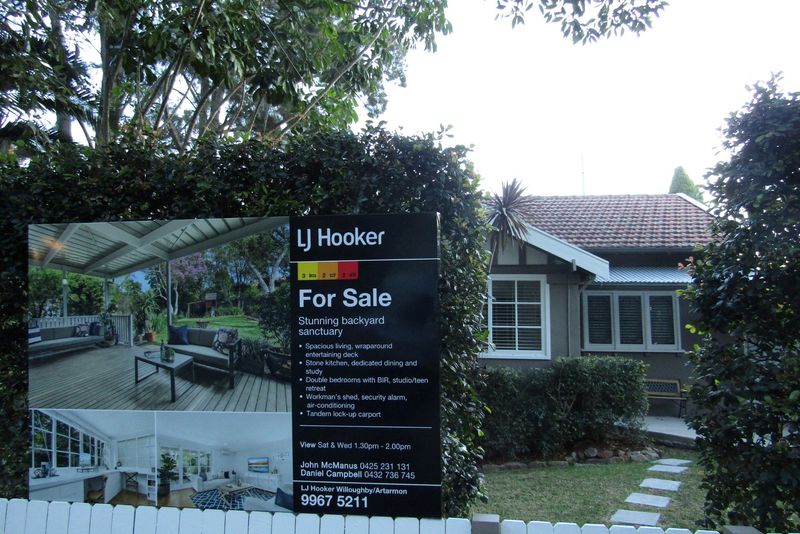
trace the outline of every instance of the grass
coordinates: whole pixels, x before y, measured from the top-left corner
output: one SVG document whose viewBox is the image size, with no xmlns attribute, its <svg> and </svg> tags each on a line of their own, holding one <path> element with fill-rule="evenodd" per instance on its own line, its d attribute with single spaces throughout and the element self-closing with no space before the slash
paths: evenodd
<svg viewBox="0 0 800 534">
<path fill-rule="evenodd" d="M 560 468 L 554 467 L 486 472 L 486 493 L 490 501 L 473 506 L 472 513 L 495 513 L 506 519 L 574 522 L 580 525 L 595 523 L 610 525 L 610 518 L 618 508 L 662 513 L 658 526 L 696 530 L 700 527 L 697 522 L 703 520 L 704 491 L 700 487 L 702 469 L 697 463 L 697 455 L 694 451 L 666 448 L 663 457 L 693 460 L 685 474 L 653 473 L 646 470 L 653 464 L 648 462 L 605 465 L 589 465 Z M 668 507 L 662 510 L 625 503 L 625 498 L 632 492 L 648 493 L 670 497 L 672 501 Z M 645 478 L 659 478 L 682 481 L 682 487 L 676 492 L 663 492 L 638 487 Z"/>
<path fill-rule="evenodd" d="M 191 327 L 197 327 L 197 320 L 206 320 L 210 323 L 206 328 L 215 329 L 222 327 L 238 329 L 240 337 L 244 338 L 259 339 L 265 339 L 256 321 L 243 315 L 237 315 L 235 316 L 227 316 L 207 317 L 200 319 L 196 318 L 184 319 L 175 319 L 175 326 L 187 325 Z M 160 343 L 162 339 L 166 342 L 167 336 L 166 330 L 156 333 L 156 343 Z"/>
</svg>

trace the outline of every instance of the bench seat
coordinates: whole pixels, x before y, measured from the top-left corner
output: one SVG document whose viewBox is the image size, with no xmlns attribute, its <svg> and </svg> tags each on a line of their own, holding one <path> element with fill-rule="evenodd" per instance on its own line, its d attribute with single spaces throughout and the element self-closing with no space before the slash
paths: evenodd
<svg viewBox="0 0 800 534">
<path fill-rule="evenodd" d="M 214 370 L 225 372 L 229 377 L 229 388 L 234 389 L 235 371 L 241 355 L 241 339 L 237 341 L 227 349 L 228 354 L 224 354 L 212 348 L 214 338 L 216 334 L 217 329 L 187 328 L 189 344 L 178 344 L 172 343 L 165 345 L 171 348 L 177 353 L 192 357 L 194 365 L 199 365 Z"/>
<path fill-rule="evenodd" d="M 54 356 L 87 348 L 93 348 L 105 338 L 101 335 L 77 337 L 73 336 L 75 326 L 66 326 L 64 327 L 42 328 L 40 332 L 42 341 L 28 345 L 28 358 L 30 362 L 39 362 Z"/>
</svg>

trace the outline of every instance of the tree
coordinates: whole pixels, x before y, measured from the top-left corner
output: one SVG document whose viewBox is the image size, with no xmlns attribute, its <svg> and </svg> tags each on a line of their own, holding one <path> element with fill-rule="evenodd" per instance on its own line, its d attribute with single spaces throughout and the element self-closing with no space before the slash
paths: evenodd
<svg viewBox="0 0 800 534">
<path fill-rule="evenodd" d="M 488 207 L 488 223 L 491 228 L 489 235 L 489 246 L 492 258 L 496 257 L 498 252 L 506 247 L 510 240 L 515 240 L 521 245 L 524 241 L 526 231 L 524 217 L 521 210 L 524 203 L 524 194 L 525 188 L 516 178 L 509 182 L 503 182 L 501 195 L 495 194 L 490 197 L 487 203 Z"/>
<path fill-rule="evenodd" d="M 702 194 L 698 186 L 693 182 L 685 171 L 681 165 L 675 169 L 669 190 L 669 194 L 683 193 L 692 198 L 700 202 L 703 202 Z"/>
<path fill-rule="evenodd" d="M 62 306 L 61 298 L 62 294 L 61 272 L 53 269 L 33 267 L 28 270 L 28 312 L 32 318 L 38 318 L 61 314 Z"/>
<path fill-rule="evenodd" d="M 168 296 L 167 279 L 165 265 L 161 264 L 150 268 L 146 272 L 146 277 L 152 288 L 156 289 L 160 298 L 170 306 L 172 315 L 179 312 L 181 289 L 187 290 L 187 286 L 198 286 L 203 281 L 208 269 L 205 257 L 199 252 L 170 261 L 171 285 L 171 292 Z"/>
<path fill-rule="evenodd" d="M 792 532 L 800 528 L 800 326 L 800 300 L 797 289 L 800 268 L 800 93 L 784 94 L 779 90 L 777 77 L 754 87 L 751 102 L 727 119 L 724 146 L 731 154 L 730 161 L 718 163 L 709 175 L 716 240 L 704 248 L 699 259 L 693 263 L 693 282 L 687 293 L 701 318 L 695 327 L 705 333 L 702 344 L 693 352 L 695 386 L 691 395 L 699 410 L 690 423 L 697 432 L 701 460 L 706 472 L 703 485 L 707 491 L 706 512 L 714 523 L 750 524 L 765 532 Z"/>
<path fill-rule="evenodd" d="M 526 13 L 536 5 L 546 22 L 560 24 L 563 37 L 571 38 L 573 42 L 585 44 L 596 41 L 601 37 L 623 34 L 626 30 L 638 34 L 651 26 L 652 18 L 658 16 L 668 3 L 664 0 L 632 0 L 628 1 L 602 0 L 497 0 L 498 16 L 510 18 L 513 26 L 524 23 Z"/>
</svg>

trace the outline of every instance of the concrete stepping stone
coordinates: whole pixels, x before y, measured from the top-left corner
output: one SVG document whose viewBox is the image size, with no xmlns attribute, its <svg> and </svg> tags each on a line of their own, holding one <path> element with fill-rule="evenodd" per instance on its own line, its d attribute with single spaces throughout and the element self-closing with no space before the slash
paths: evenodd
<svg viewBox="0 0 800 534">
<path fill-rule="evenodd" d="M 611 522 L 644 526 L 655 526 L 660 518 L 660 513 L 634 511 L 621 509 L 612 514 Z"/>
<path fill-rule="evenodd" d="M 664 459 L 660 459 L 656 461 L 657 464 L 675 466 L 681 466 L 693 463 L 691 460 L 667 458 Z"/>
<path fill-rule="evenodd" d="M 677 491 L 680 487 L 682 483 L 678 481 L 667 480 L 663 479 L 651 478 L 646 478 L 640 485 L 640 487 L 650 489 L 660 490 L 665 491 Z"/>
<path fill-rule="evenodd" d="M 649 468 L 648 467 L 648 471 L 655 472 L 660 472 L 678 474 L 685 472 L 688 468 L 687 467 L 657 464 Z"/>
<path fill-rule="evenodd" d="M 670 502 L 670 498 L 666 497 L 640 493 L 632 493 L 625 500 L 626 503 L 635 504 L 660 508 L 666 508 Z"/>
</svg>

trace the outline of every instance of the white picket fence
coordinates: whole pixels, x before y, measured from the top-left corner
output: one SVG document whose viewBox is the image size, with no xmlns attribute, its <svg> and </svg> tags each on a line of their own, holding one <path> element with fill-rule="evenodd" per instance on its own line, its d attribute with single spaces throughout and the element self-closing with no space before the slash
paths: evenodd
<svg viewBox="0 0 800 534">
<path fill-rule="evenodd" d="M 20 499 L 0 499 L 0 534 L 471 534 L 471 523 L 468 519 L 450 518 L 442 520 L 403 518 L 279 513 L 184 509 L 161 507 L 116 505 L 35 501 Z M 500 523 L 500 534 L 693 534 L 687 529 L 621 526 L 610 526 L 588 524 L 581 527 L 573 523 L 529 522 L 506 520 Z M 717 534 L 716 531 L 698 530 L 694 534 Z"/>
</svg>

